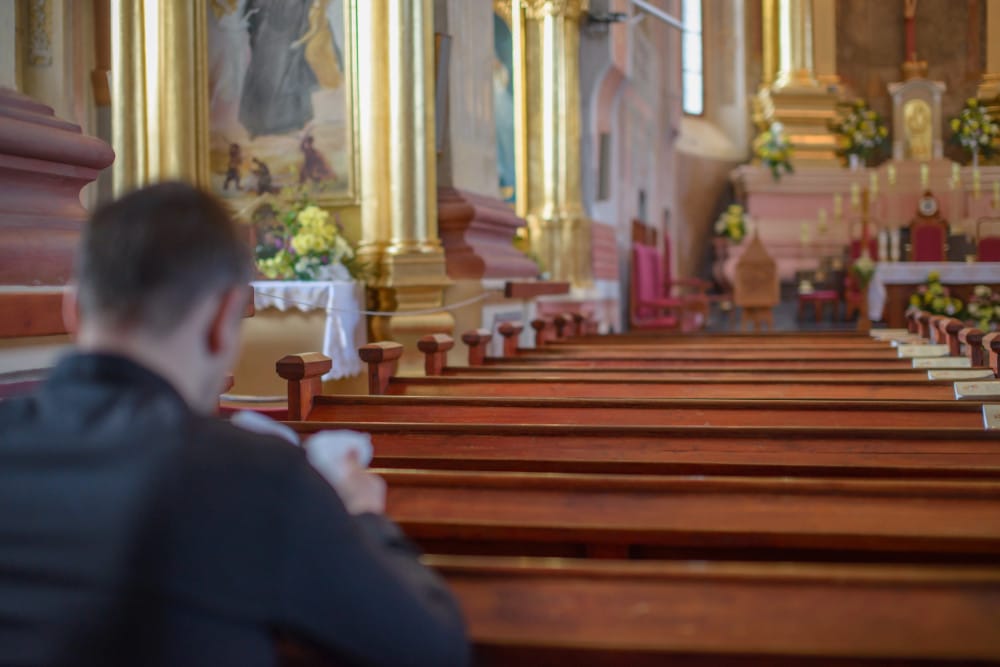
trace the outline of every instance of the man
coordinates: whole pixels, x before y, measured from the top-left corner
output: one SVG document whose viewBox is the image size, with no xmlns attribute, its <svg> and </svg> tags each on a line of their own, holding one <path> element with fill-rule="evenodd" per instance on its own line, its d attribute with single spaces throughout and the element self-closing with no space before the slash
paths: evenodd
<svg viewBox="0 0 1000 667">
<path fill-rule="evenodd" d="M 35 396 L 0 403 L 0 665 L 273 665 L 278 659 L 274 636 L 288 637 L 331 656 L 338 664 L 465 665 L 468 650 L 460 612 L 442 581 L 423 566 L 396 526 L 382 516 L 385 484 L 352 461 L 335 489 L 309 467 L 300 449 L 273 437 L 246 432 L 211 417 L 225 374 L 236 358 L 251 262 L 237 227 L 217 200 L 183 184 L 161 184 L 135 192 L 97 212 L 85 229 L 78 258 L 76 295 L 67 300 L 66 316 L 77 332 L 77 351 L 61 361 Z"/>
</svg>

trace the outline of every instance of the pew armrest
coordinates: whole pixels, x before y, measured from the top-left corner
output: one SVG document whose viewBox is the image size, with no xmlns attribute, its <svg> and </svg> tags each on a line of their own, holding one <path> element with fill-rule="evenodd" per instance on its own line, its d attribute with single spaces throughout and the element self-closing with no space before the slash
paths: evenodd
<svg viewBox="0 0 1000 667">
<path fill-rule="evenodd" d="M 319 353 L 306 353 L 287 355 L 276 362 L 276 373 L 287 382 L 288 402 L 288 420 L 299 421 L 307 419 L 313 407 L 314 398 L 322 393 L 321 377 L 333 367 L 331 359 Z"/>
<path fill-rule="evenodd" d="M 487 347 L 492 338 L 491 332 L 486 329 L 475 329 L 462 333 L 462 340 L 468 347 L 468 366 L 482 366 L 485 361 Z"/>
<path fill-rule="evenodd" d="M 516 355 L 519 341 L 519 337 L 523 330 L 523 325 L 519 323 L 504 322 L 499 325 L 498 330 L 503 339 L 503 353 L 504 357 L 511 357 Z"/>
<path fill-rule="evenodd" d="M 387 393 L 390 379 L 395 373 L 398 361 L 403 353 L 403 345 L 394 342 L 384 341 L 365 345 L 358 349 L 359 358 L 368 365 L 369 391 L 370 395 L 382 395 Z"/>
<path fill-rule="evenodd" d="M 449 336 L 445 334 L 430 334 L 422 337 L 418 340 L 417 345 L 418 349 L 425 355 L 425 375 L 430 376 L 442 375 L 444 367 L 447 365 L 447 353 L 454 347 L 454 340 Z"/>
<path fill-rule="evenodd" d="M 983 336 L 981 344 L 986 354 L 988 364 L 996 377 L 1000 378 L 1000 332 L 993 332 Z"/>
<path fill-rule="evenodd" d="M 538 318 L 531 321 L 530 325 L 535 332 L 535 348 L 542 348 L 547 339 L 546 334 L 546 330 L 552 322 L 547 319 Z"/>
<path fill-rule="evenodd" d="M 961 342 L 958 337 L 958 333 L 965 327 L 963 323 L 955 318 L 948 318 L 939 324 L 942 333 L 949 347 L 949 356 L 961 356 Z"/>
<path fill-rule="evenodd" d="M 982 346 L 984 333 L 978 329 L 972 328 L 964 328 L 959 331 L 958 336 L 959 340 L 965 347 L 965 353 L 969 357 L 972 367 L 980 367 L 985 365 L 985 357 L 983 345 Z"/>
</svg>

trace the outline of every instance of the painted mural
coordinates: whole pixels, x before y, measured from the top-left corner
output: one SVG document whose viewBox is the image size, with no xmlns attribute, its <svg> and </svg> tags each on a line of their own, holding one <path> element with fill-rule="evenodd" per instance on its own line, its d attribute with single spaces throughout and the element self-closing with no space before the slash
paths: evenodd
<svg viewBox="0 0 1000 667">
<path fill-rule="evenodd" d="M 497 147 L 497 162 L 501 195 L 506 202 L 514 202 L 516 198 L 515 145 L 513 83 L 513 42 L 510 28 L 503 18 L 494 13 L 494 59 L 493 64 L 494 112 L 496 125 Z"/>
<path fill-rule="evenodd" d="M 236 202 L 291 186 L 301 186 L 319 201 L 354 198 L 354 144 L 353 99 L 350 72 L 349 0 L 210 0 L 208 17 L 211 165 L 212 186 L 218 195 Z"/>
</svg>

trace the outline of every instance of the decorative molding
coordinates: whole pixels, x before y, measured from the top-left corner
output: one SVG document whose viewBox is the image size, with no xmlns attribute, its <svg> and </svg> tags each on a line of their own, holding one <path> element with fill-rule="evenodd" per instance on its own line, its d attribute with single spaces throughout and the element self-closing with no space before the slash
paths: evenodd
<svg viewBox="0 0 1000 667">
<path fill-rule="evenodd" d="M 438 193 L 438 229 L 445 255 L 448 276 L 453 279 L 509 278 L 534 278 L 538 272 L 538 266 L 512 245 L 516 230 L 527 223 L 501 200 L 451 188 L 439 188 Z"/>
<path fill-rule="evenodd" d="M 501 17 L 509 28 L 512 24 L 512 0 L 493 0 L 493 7 L 494 13 Z"/>
<path fill-rule="evenodd" d="M 541 20 L 548 16 L 562 17 L 573 20 L 578 20 L 588 10 L 589 0 L 520 0 L 528 19 Z"/>
<path fill-rule="evenodd" d="M 52 15 L 51 0 L 30 0 L 28 11 L 29 17 L 28 61 L 33 66 L 52 66 Z"/>
</svg>

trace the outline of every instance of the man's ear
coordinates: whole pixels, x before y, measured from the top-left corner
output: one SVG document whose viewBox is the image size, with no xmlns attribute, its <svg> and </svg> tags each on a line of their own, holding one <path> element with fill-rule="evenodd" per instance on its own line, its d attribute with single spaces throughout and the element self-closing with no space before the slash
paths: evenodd
<svg viewBox="0 0 1000 667">
<path fill-rule="evenodd" d="M 239 324 L 246 306 L 247 290 L 242 287 L 227 289 L 221 295 L 212 314 L 207 339 L 208 350 L 213 354 L 219 354 L 229 349 L 234 343 L 234 338 L 238 336 Z"/>
<path fill-rule="evenodd" d="M 68 283 L 63 292 L 61 311 L 63 323 L 66 330 L 69 334 L 74 335 L 77 333 L 79 321 L 79 307 L 76 284 Z"/>
</svg>

